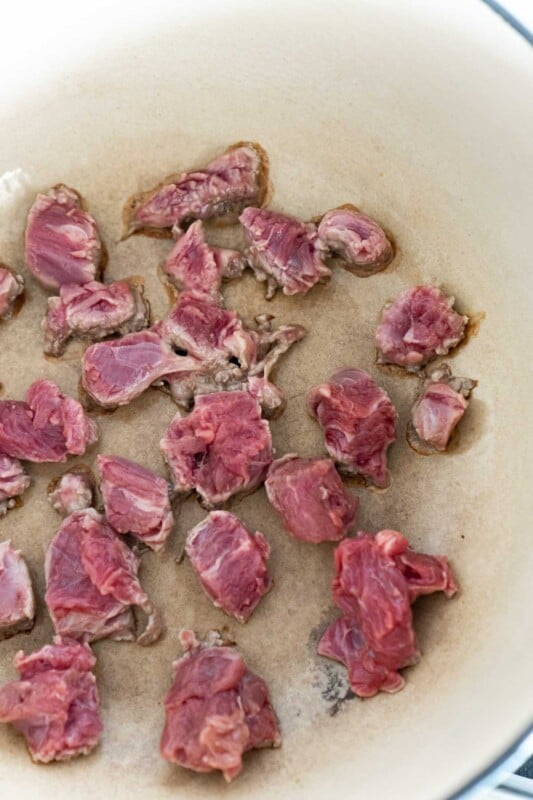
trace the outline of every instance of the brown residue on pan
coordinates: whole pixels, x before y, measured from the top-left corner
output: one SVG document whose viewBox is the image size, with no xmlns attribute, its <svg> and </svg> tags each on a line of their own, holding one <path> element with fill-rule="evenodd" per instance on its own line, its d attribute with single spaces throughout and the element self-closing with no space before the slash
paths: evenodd
<svg viewBox="0 0 533 800">
<path fill-rule="evenodd" d="M 80 474 L 85 476 L 88 478 L 94 497 L 96 493 L 96 480 L 92 469 L 87 465 L 83 463 L 79 463 L 64 471 L 49 482 L 47 489 L 47 494 L 54 492 L 62 478 L 67 474 Z"/>
</svg>

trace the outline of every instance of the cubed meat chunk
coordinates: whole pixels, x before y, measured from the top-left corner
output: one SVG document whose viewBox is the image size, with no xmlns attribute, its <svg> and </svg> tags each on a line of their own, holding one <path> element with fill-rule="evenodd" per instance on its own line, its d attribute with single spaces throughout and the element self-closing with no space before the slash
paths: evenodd
<svg viewBox="0 0 533 800">
<path fill-rule="evenodd" d="M 268 499 L 281 516 L 286 530 L 299 540 L 309 542 L 338 541 L 346 535 L 354 524 L 358 507 L 358 499 L 350 494 L 342 482 L 332 460 L 315 458 L 301 458 L 296 455 L 290 454 L 273 462 L 270 467 L 265 485 Z"/>
<path fill-rule="evenodd" d="M 386 486 L 388 482 L 387 449 L 396 439 L 397 412 L 385 390 L 378 386 L 368 373 L 359 369 L 344 369 L 335 373 L 328 382 L 312 389 L 308 396 L 308 411 L 323 428 L 326 448 L 333 459 L 348 472 L 360 475 L 377 486 Z"/>
<path fill-rule="evenodd" d="M 390 304 L 384 308 L 375 338 L 378 355 L 378 362 L 395 364 L 410 370 L 416 370 L 437 356 L 445 355 L 459 344 L 465 336 L 468 317 L 457 313 L 453 308 L 455 298 L 446 296 L 437 286 L 421 285 L 406 289 Z"/>
<path fill-rule="evenodd" d="M 17 499 L 24 493 L 31 483 L 31 479 L 18 459 L 0 453 L 0 517 L 4 516 L 9 510 L 17 505 Z"/>
<path fill-rule="evenodd" d="M 137 232 L 161 231 L 177 225 L 184 228 L 193 220 L 205 220 L 213 218 L 226 222 L 235 222 L 243 209 L 250 204 L 260 206 L 267 200 L 268 184 L 268 160 L 266 152 L 257 143 L 241 142 L 232 146 L 202 169 L 167 177 L 159 186 L 135 196 L 128 201 L 124 213 L 126 235 Z"/>
<path fill-rule="evenodd" d="M 97 686 L 93 670 L 97 662 L 89 646 L 56 637 L 53 645 L 46 645 L 32 655 L 25 655 L 21 650 L 15 655 L 14 664 L 20 675 L 20 679 L 6 684 L 0 688 L 0 722 L 11 723 L 25 738 L 32 759 L 36 762 L 64 761 L 91 752 L 98 744 L 102 733 Z"/>
<path fill-rule="evenodd" d="M 265 681 L 249 669 L 236 648 L 222 645 L 219 639 L 212 644 L 199 645 L 191 631 L 181 633 L 181 643 L 189 651 L 173 664 L 173 683 L 165 698 L 166 720 L 160 744 L 162 758 L 197 772 L 220 770 L 228 783 L 242 771 L 242 755 L 253 748 L 276 747 L 282 743 L 278 725 Z"/>
<path fill-rule="evenodd" d="M 257 349 L 256 335 L 246 329 L 236 313 L 227 309 L 203 293 L 188 291 L 181 293 L 176 303 L 161 325 L 161 334 L 180 354 L 192 356 L 202 361 L 209 362 L 225 363 L 233 359 L 239 367 L 247 368 L 255 361 Z"/>
<path fill-rule="evenodd" d="M 161 618 L 138 581 L 139 558 L 112 529 L 102 516 L 92 508 L 70 514 L 48 546 L 45 560 L 46 590 L 45 599 L 57 634 L 88 642 L 104 638 L 119 640 L 134 640 L 134 622 L 132 607 L 139 606 L 148 618 L 146 629 L 136 638 L 139 644 L 149 644 L 156 640 L 162 631 Z"/>
<path fill-rule="evenodd" d="M 247 266 L 247 262 L 243 254 L 235 250 L 211 247 L 206 243 L 202 223 L 199 219 L 191 225 L 184 234 L 179 227 L 176 232 L 178 237 L 176 243 L 164 262 L 163 268 L 171 283 L 181 290 L 190 291 L 198 291 L 218 299 L 222 279 L 233 279 L 239 277 Z"/>
<path fill-rule="evenodd" d="M 28 389 L 25 402 L 8 400 L 0 401 L 0 451 L 15 458 L 35 462 L 64 462 L 68 455 L 83 455 L 88 447 L 97 441 L 98 429 L 96 423 L 86 415 L 79 402 L 61 392 L 55 382 L 44 380 L 37 380 Z"/>
<path fill-rule="evenodd" d="M 34 623 L 35 610 L 34 597 L 31 580 L 27 566 L 21 552 L 15 549 L 9 540 L 0 543 L 0 640 L 5 639 L 19 632 L 31 630 Z"/>
<path fill-rule="evenodd" d="M 94 218 L 86 211 L 80 195 L 74 190 L 61 184 L 52 188 L 45 194 L 38 194 L 29 212 L 25 238 L 25 261 L 28 268 L 39 282 L 47 289 L 58 290 L 63 284 L 75 284 L 80 285 L 99 279 L 103 265 L 103 248 Z"/>
<path fill-rule="evenodd" d="M 259 403 L 247 392 L 236 391 L 227 393 L 215 393 L 199 397 L 192 412 L 187 416 L 175 415 L 161 443 L 161 449 L 173 476 L 176 492 L 189 492 L 195 488 L 206 507 L 212 507 L 223 503 L 235 494 L 254 491 L 264 480 L 272 457 L 271 435 L 268 422 L 262 419 Z"/>
<path fill-rule="evenodd" d="M 246 622 L 257 606 L 262 596 L 268 592 L 272 586 L 266 563 L 271 549 L 262 533 L 251 534 L 236 516 L 226 511 L 213 511 L 205 519 L 189 532 L 186 543 L 186 551 L 206 593 L 212 600 L 215 605 L 241 622 Z"/>
<path fill-rule="evenodd" d="M 120 457 L 98 455 L 97 460 L 98 470 L 100 477 L 100 487 L 104 503 L 106 517 L 116 532 L 123 534 L 130 533 L 153 550 L 161 550 L 174 526 L 174 518 L 170 502 L 168 484 L 162 477 L 137 463 Z"/>
<path fill-rule="evenodd" d="M 107 338 L 112 335 L 124 334 L 145 329 L 149 323 L 150 311 L 148 302 L 144 298 L 142 281 L 135 279 L 131 279 L 105 284 L 93 281 L 81 285 L 65 284 L 60 287 L 60 296 L 49 298 L 47 313 L 42 324 L 44 336 L 44 350 L 46 354 L 56 356 L 62 355 L 70 338 L 88 339 L 93 341 Z"/>
<path fill-rule="evenodd" d="M 431 372 L 428 378 L 424 383 L 420 394 L 412 410 L 410 423 L 408 427 L 408 441 L 414 449 L 425 454 L 429 452 L 441 452 L 445 451 L 449 442 L 451 435 L 467 409 L 470 395 L 478 382 L 470 379 L 454 377 L 448 365 L 443 364 Z"/>
<path fill-rule="evenodd" d="M 50 483 L 48 487 L 48 499 L 54 510 L 64 518 L 74 512 L 83 510 L 92 507 L 95 499 L 96 484 L 92 471 L 86 465 L 78 465 L 64 473 Z"/>
<path fill-rule="evenodd" d="M 273 297 L 277 289 L 281 288 L 286 295 L 303 294 L 307 292 L 316 284 L 330 278 L 331 271 L 322 261 L 328 251 L 318 236 L 316 226 L 271 210 L 250 207 L 244 210 L 239 219 L 243 226 L 248 246 L 246 254 L 249 263 L 257 279 L 267 283 L 266 296 L 268 300 Z"/>
<path fill-rule="evenodd" d="M 127 404 L 139 396 L 154 383 L 166 375 L 194 370 L 197 365 L 194 359 L 186 359 L 175 354 L 156 328 L 129 334 L 119 339 L 96 343 L 87 348 L 82 359 L 82 387 L 92 401 L 99 406 L 106 408 L 113 408 Z"/>
<path fill-rule="evenodd" d="M 16 309 L 18 303 L 23 299 L 24 287 L 24 280 L 22 276 L 12 270 L 4 263 L 0 262 L 0 320 L 5 320 L 10 319 Z"/>
<path fill-rule="evenodd" d="M 321 240 L 332 254 L 341 258 L 344 266 L 362 276 L 367 276 L 378 272 L 386 267 L 393 258 L 394 252 L 392 245 L 383 229 L 376 221 L 362 213 L 354 205 L 347 204 L 329 211 L 322 217 L 318 227 L 318 234 Z"/>
<path fill-rule="evenodd" d="M 419 655 L 413 624 L 411 605 L 420 595 L 442 590 L 450 598 L 458 589 L 446 558 L 416 553 L 409 548 L 406 538 L 396 531 L 384 530 L 374 535 L 360 532 L 356 538 L 343 541 L 335 550 L 335 575 L 332 586 L 334 602 L 344 614 L 329 626 L 318 645 L 318 653 L 341 662 L 347 667 L 351 690 L 360 697 L 370 697 L 380 691 L 395 692 L 403 687 L 405 681 L 398 670 L 417 662 Z"/>
</svg>

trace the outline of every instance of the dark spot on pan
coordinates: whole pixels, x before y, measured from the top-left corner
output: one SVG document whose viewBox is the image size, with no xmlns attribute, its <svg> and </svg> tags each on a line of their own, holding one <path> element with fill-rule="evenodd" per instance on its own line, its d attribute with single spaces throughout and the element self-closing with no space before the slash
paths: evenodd
<svg viewBox="0 0 533 800">
<path fill-rule="evenodd" d="M 326 611 L 323 616 L 323 621 L 311 630 L 309 638 L 309 649 L 315 665 L 315 675 L 313 681 L 313 687 L 319 690 L 321 695 L 327 706 L 327 713 L 333 717 L 340 711 L 344 703 L 357 697 L 349 687 L 346 668 L 342 665 L 317 654 L 317 644 L 332 619 L 331 611 Z"/>
</svg>

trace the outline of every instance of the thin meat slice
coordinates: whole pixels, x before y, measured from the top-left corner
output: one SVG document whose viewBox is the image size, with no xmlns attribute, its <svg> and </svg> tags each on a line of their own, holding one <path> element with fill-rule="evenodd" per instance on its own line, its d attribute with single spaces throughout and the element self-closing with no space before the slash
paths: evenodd
<svg viewBox="0 0 533 800">
<path fill-rule="evenodd" d="M 31 580 L 26 563 L 20 551 L 16 550 L 9 540 L 0 543 L 0 640 L 5 639 L 19 632 L 31 630 L 34 624 L 35 608 L 34 597 Z"/>
<path fill-rule="evenodd" d="M 137 463 L 120 457 L 99 455 L 96 460 L 100 477 L 100 488 L 104 503 L 106 517 L 116 532 L 123 534 L 129 533 L 155 551 L 161 550 L 174 526 L 174 518 L 170 502 L 168 484 L 162 477 Z"/>
<path fill-rule="evenodd" d="M 99 279 L 103 266 L 103 248 L 94 218 L 85 209 L 81 196 L 74 190 L 62 184 L 51 188 L 46 194 L 38 194 L 29 212 L 25 238 L 25 263 L 34 276 L 45 288 L 56 290 L 65 284 L 75 284 L 80 285 Z"/>
<path fill-rule="evenodd" d="M 403 688 L 404 680 L 398 670 L 417 662 L 419 655 L 412 620 L 411 604 L 421 595 L 441 590 L 450 598 L 458 589 L 446 557 L 418 554 L 410 548 L 406 538 L 396 531 L 384 530 L 374 535 L 360 532 L 356 538 L 344 540 L 335 550 L 335 576 L 332 587 L 334 601 L 344 614 L 330 625 L 318 645 L 319 654 L 335 659 L 346 665 L 352 690 L 361 697 L 370 697 L 380 691 L 393 692 Z"/>
<path fill-rule="evenodd" d="M 262 596 L 270 590 L 272 584 L 268 571 L 266 562 L 270 553 L 270 548 L 263 534 L 257 531 L 252 535 L 236 516 L 226 511 L 213 511 L 205 519 L 189 532 L 186 543 L 186 551 L 206 593 L 212 600 L 215 605 L 241 622 L 246 622 L 257 606 Z"/>
<path fill-rule="evenodd" d="M 318 236 L 316 226 L 271 210 L 249 207 L 241 215 L 239 219 L 244 228 L 248 249 L 246 253 L 249 263 L 257 279 L 267 283 L 266 298 L 271 299 L 279 287 L 285 295 L 292 295 L 307 292 L 316 284 L 329 278 L 332 272 L 322 261 L 328 251 Z"/>
<path fill-rule="evenodd" d="M 377 486 L 386 486 L 388 481 L 387 449 L 396 439 L 397 412 L 385 390 L 378 386 L 368 373 L 359 369 L 342 369 L 335 373 L 328 382 L 311 389 L 308 395 L 308 411 L 323 428 L 326 448 L 333 459 L 339 463 L 347 472 L 359 474 Z"/>
<path fill-rule="evenodd" d="M 188 651 L 182 658 L 173 663 L 173 683 L 165 698 L 166 720 L 160 744 L 162 758 L 197 772 L 220 770 L 228 783 L 242 771 L 242 756 L 247 751 L 256 748 L 280 746 L 281 740 L 278 724 L 266 684 L 262 678 L 250 671 L 236 648 L 223 645 L 220 638 L 214 638 L 213 643 L 199 645 L 193 633 L 185 630 L 180 637 L 182 644 Z"/>
<path fill-rule="evenodd" d="M 410 370 L 416 370 L 437 356 L 445 355 L 462 341 L 465 335 L 468 317 L 457 313 L 453 308 L 455 298 L 446 296 L 437 286 L 420 285 L 403 290 L 391 304 L 384 308 L 375 338 L 378 355 L 378 362 L 395 364 Z"/>
<path fill-rule="evenodd" d="M 425 454 L 429 452 L 441 452 L 445 451 L 454 430 L 466 411 L 471 393 L 478 382 L 467 378 L 454 377 L 448 365 L 442 364 L 430 373 L 412 410 L 410 423 L 408 427 L 408 441 L 413 448 Z"/>
<path fill-rule="evenodd" d="M 24 493 L 31 483 L 31 479 L 18 459 L 0 453 L 0 517 L 4 516 L 9 510 L 17 505 L 17 499 Z"/>
<path fill-rule="evenodd" d="M 269 501 L 281 516 L 286 530 L 296 538 L 307 542 L 338 541 L 346 535 L 354 524 L 358 507 L 358 499 L 348 492 L 335 468 L 333 461 L 329 459 L 309 458 L 301 458 L 293 454 L 289 454 L 273 462 L 270 466 L 265 486 Z"/>
<path fill-rule="evenodd" d="M 6 684 L 0 688 L 0 722 L 11 723 L 25 737 L 32 759 L 37 762 L 65 761 L 80 755 L 86 755 L 96 747 L 101 737 L 102 729 L 99 708 L 99 699 L 94 672 L 96 660 L 89 646 L 56 637 L 53 645 L 46 645 L 32 655 L 26 655 L 21 651 L 15 655 L 14 664 L 20 675 L 20 679 Z"/>
<path fill-rule="evenodd" d="M 64 462 L 68 455 L 80 455 L 99 438 L 97 424 L 87 416 L 79 402 L 61 392 L 55 382 L 39 379 L 28 388 L 25 402 L 8 400 L 0 401 L 0 451 L 18 459 L 36 462 Z"/>
<path fill-rule="evenodd" d="M 0 262 L 0 320 L 5 320 L 10 319 L 16 309 L 18 303 L 23 299 L 24 287 L 24 280 L 22 276 L 12 270 L 2 262 Z"/>
<path fill-rule="evenodd" d="M 341 258 L 344 266 L 363 276 L 371 275 L 385 268 L 392 261 L 394 254 L 394 249 L 385 232 L 376 221 L 362 213 L 354 205 L 347 204 L 329 211 L 322 217 L 318 226 L 318 235 L 331 253 Z"/>
<path fill-rule="evenodd" d="M 42 324 L 44 336 L 44 350 L 46 354 L 56 356 L 62 355 L 70 338 L 98 340 L 117 334 L 123 335 L 146 328 L 149 324 L 150 308 L 143 295 L 144 291 L 141 279 L 130 279 L 106 284 L 93 281 L 81 285 L 65 284 L 60 287 L 60 296 L 49 298 L 47 313 Z"/>
<path fill-rule="evenodd" d="M 82 387 L 94 403 L 105 408 L 112 408 L 128 404 L 165 375 L 195 369 L 195 359 L 186 359 L 175 354 L 169 345 L 155 328 L 126 335 L 120 339 L 93 344 L 85 351 L 82 361 Z"/>
<path fill-rule="evenodd" d="M 213 507 L 222 503 L 237 493 L 251 492 L 264 481 L 272 456 L 271 436 L 268 422 L 262 418 L 259 403 L 247 392 L 236 391 L 227 393 L 215 393 L 199 397 L 192 412 L 187 416 L 176 415 L 161 442 L 161 449 L 173 476 L 176 491 L 181 492 L 197 491 L 206 507 Z"/>
<path fill-rule="evenodd" d="M 138 579 L 139 560 L 94 508 L 72 513 L 66 518 L 47 550 L 45 562 L 46 588 L 45 599 L 57 634 L 85 641 L 93 641 L 103 638 L 122 640 L 134 640 L 134 624 L 132 606 L 138 606 L 146 613 L 148 620 L 145 629 L 136 639 L 141 644 L 148 644 L 156 640 L 162 631 L 161 618 L 142 589 Z"/>
<path fill-rule="evenodd" d="M 53 509 L 64 518 L 76 511 L 80 511 L 93 506 L 95 499 L 96 485 L 93 473 L 87 466 L 80 464 L 65 472 L 49 484 L 47 492 L 49 501 Z"/>
<path fill-rule="evenodd" d="M 208 245 L 205 239 L 203 225 L 199 219 L 191 225 L 184 234 L 179 227 L 176 232 L 178 237 L 176 243 L 164 262 L 163 268 L 171 283 L 181 290 L 188 290 L 199 291 L 218 299 L 222 279 L 233 279 L 239 277 L 247 265 L 244 255 L 238 251 L 221 248 L 214 248 Z"/>
<path fill-rule="evenodd" d="M 171 228 L 175 225 L 185 228 L 192 220 L 216 218 L 225 222 L 234 222 L 245 207 L 249 205 L 261 206 L 267 200 L 268 184 L 268 156 L 260 145 L 250 142 L 241 142 L 231 146 L 203 169 L 167 177 L 158 187 L 134 196 L 128 201 L 124 213 L 126 235 L 138 232 L 160 231 Z"/>
<path fill-rule="evenodd" d="M 255 336 L 246 329 L 236 313 L 223 307 L 208 296 L 198 291 L 188 291 L 181 293 L 175 305 L 161 325 L 161 335 L 180 353 L 192 356 L 202 361 L 224 363 L 234 359 L 238 366 L 247 369 L 255 360 L 257 348 Z"/>
</svg>

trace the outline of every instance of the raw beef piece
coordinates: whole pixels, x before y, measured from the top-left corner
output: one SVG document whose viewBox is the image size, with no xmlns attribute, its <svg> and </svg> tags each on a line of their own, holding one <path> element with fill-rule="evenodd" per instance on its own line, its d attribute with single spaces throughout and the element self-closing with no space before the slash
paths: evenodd
<svg viewBox="0 0 533 800">
<path fill-rule="evenodd" d="M 176 355 L 155 328 L 130 334 L 119 339 L 93 344 L 85 351 L 82 361 L 82 388 L 97 405 L 108 408 L 126 405 L 141 394 L 155 382 L 165 376 L 173 373 L 193 370 L 196 365 L 195 359 L 187 359 Z"/>
<path fill-rule="evenodd" d="M 158 638 L 162 630 L 161 618 L 142 589 L 137 576 L 140 561 L 107 523 L 104 518 L 93 509 L 87 509 L 72 514 L 66 518 L 46 550 L 45 569 L 47 589 L 45 599 L 57 633 L 84 641 L 94 641 L 105 637 L 120 640 L 134 640 L 132 606 L 139 606 L 148 617 L 146 628 L 136 641 L 142 644 L 150 644 Z"/>
<path fill-rule="evenodd" d="M 270 466 L 265 486 L 269 501 L 280 514 L 286 529 L 296 538 L 306 542 L 338 541 L 348 533 L 354 523 L 358 507 L 358 500 L 346 490 L 331 459 L 303 458 L 290 454 L 273 462 Z"/>
<path fill-rule="evenodd" d="M 21 552 L 15 549 L 9 540 L 0 543 L 0 640 L 10 637 L 18 632 L 31 630 L 33 626 L 35 613 L 34 598 L 30 575 Z"/>
<path fill-rule="evenodd" d="M 268 689 L 263 679 L 249 670 L 238 651 L 234 647 L 224 646 L 219 638 L 200 646 L 193 633 L 185 630 L 180 637 L 181 644 L 189 651 L 173 664 L 173 683 L 165 698 L 166 720 L 160 743 L 161 756 L 167 760 L 198 772 L 221 771 L 228 783 L 242 771 L 242 754 L 254 748 L 279 747 L 281 740 L 277 719 L 271 703 Z"/>
<path fill-rule="evenodd" d="M 0 688 L 0 722 L 11 723 L 25 737 L 32 759 L 37 762 L 65 761 L 79 755 L 86 755 L 95 748 L 101 738 L 102 726 L 99 710 L 99 698 L 93 670 L 97 662 L 88 645 L 66 640 L 56 637 L 53 645 L 46 645 L 32 655 L 25 655 L 21 650 L 15 655 L 14 664 L 20 675 L 20 680 L 10 682 Z"/>
<path fill-rule="evenodd" d="M 262 596 L 268 592 L 272 585 L 266 563 L 270 553 L 270 548 L 263 534 L 257 531 L 253 536 L 236 516 L 226 511 L 213 511 L 205 519 L 189 532 L 186 543 L 186 551 L 206 593 L 212 600 L 215 605 L 241 622 L 246 622 L 257 606 Z"/>
<path fill-rule="evenodd" d="M 161 335 L 180 353 L 192 356 L 203 361 L 225 363 L 233 358 L 239 366 L 246 369 L 254 362 L 256 355 L 256 338 L 247 330 L 235 312 L 226 309 L 203 293 L 188 291 L 181 293 L 175 305 L 161 325 Z"/>
<path fill-rule="evenodd" d="M 26 265 L 38 281 L 47 288 L 55 290 L 65 284 L 84 284 L 99 278 L 103 264 L 103 249 L 95 221 L 85 209 L 80 195 L 74 190 L 61 184 L 52 188 L 45 194 L 38 194 L 29 212 L 25 240 L 25 257 Z"/>
<path fill-rule="evenodd" d="M 56 384 L 46 380 L 38 380 L 27 389 L 26 402 L 6 400 L 0 402 L 0 451 L 18 459 L 36 462 L 64 462 L 68 455 L 82 455 L 88 446 L 92 445 L 98 439 L 98 429 L 96 423 L 85 414 L 81 405 L 74 399 L 61 393 Z"/>
<path fill-rule="evenodd" d="M 251 492 L 263 482 L 272 458 L 271 436 L 268 422 L 262 419 L 259 403 L 247 392 L 236 391 L 225 393 L 215 393 L 199 397 L 192 412 L 187 416 L 175 415 L 160 445 L 174 479 L 177 492 L 197 491 L 206 507 L 213 507 L 224 502 L 236 493 Z"/>
<path fill-rule="evenodd" d="M 393 247 L 386 234 L 377 222 L 359 211 L 356 207 L 351 204 L 347 204 L 338 208 L 328 211 L 322 218 L 318 226 L 318 234 L 321 240 L 334 255 L 338 255 L 343 261 L 346 267 L 352 269 L 359 275 L 366 276 L 379 271 L 389 264 L 393 257 L 394 253 Z"/>
<path fill-rule="evenodd" d="M 19 460 L 0 453 L 0 517 L 4 516 L 11 508 L 15 507 L 17 503 L 16 498 L 21 496 L 31 483 L 31 479 L 24 469 Z"/>
<path fill-rule="evenodd" d="M 167 177 L 159 186 L 135 196 L 128 201 L 124 214 L 126 236 L 135 232 L 168 229 L 176 225 L 184 228 L 194 219 L 224 218 L 224 222 L 234 222 L 247 205 L 262 205 L 266 200 L 268 188 L 268 160 L 266 152 L 257 143 L 241 142 L 230 147 L 221 155 L 207 165 L 204 169 Z"/>
<path fill-rule="evenodd" d="M 337 660 L 347 665 L 352 691 L 362 697 L 369 697 L 380 691 L 393 692 L 402 688 L 405 682 L 398 670 L 417 662 L 419 655 L 412 623 L 411 603 L 421 595 L 441 590 L 450 598 L 458 589 L 446 558 L 416 553 L 409 548 L 407 540 L 399 532 L 384 529 L 374 536 L 360 532 L 356 538 L 343 541 L 335 550 L 335 576 L 332 587 L 334 601 L 344 615 L 329 626 L 318 645 L 318 653 Z"/>
<path fill-rule="evenodd" d="M 64 473 L 50 483 L 48 487 L 48 499 L 54 510 L 64 517 L 69 515 L 76 511 L 80 511 L 89 508 L 94 504 L 96 485 L 92 471 L 84 465 L 78 465 Z"/>
<path fill-rule="evenodd" d="M 202 222 L 198 220 L 191 225 L 184 234 L 178 227 L 178 238 L 174 247 L 167 257 L 163 268 L 171 283 L 181 290 L 191 290 L 200 291 L 213 297 L 218 298 L 219 289 L 223 278 L 230 279 L 239 277 L 247 266 L 247 262 L 243 254 L 238 251 L 226 249 L 210 247 L 205 240 Z"/>
<path fill-rule="evenodd" d="M 42 324 L 44 335 L 44 350 L 46 354 L 56 356 L 62 355 L 69 339 L 73 337 L 93 340 L 103 339 L 116 334 L 121 335 L 146 328 L 149 323 L 150 311 L 149 305 L 143 296 L 144 289 L 141 280 L 131 279 L 107 284 L 92 281 L 81 285 L 65 284 L 60 287 L 60 297 L 49 297 L 47 313 Z"/>
<path fill-rule="evenodd" d="M 289 295 L 307 292 L 318 282 L 330 277 L 331 271 L 322 261 L 328 250 L 318 237 L 314 223 L 304 223 L 299 220 L 271 210 L 249 207 L 239 217 L 244 229 L 248 245 L 247 257 L 251 267 L 259 281 L 266 281 L 267 285 L 266 298 L 271 299 L 278 288 L 282 288 L 284 294 Z"/>
<path fill-rule="evenodd" d="M 392 363 L 412 370 L 418 368 L 439 355 L 445 355 L 464 338 L 468 317 L 459 315 L 453 308 L 454 298 L 446 296 L 435 286 L 421 285 L 404 290 L 393 302 L 384 308 L 375 336 L 379 363 Z"/>
<path fill-rule="evenodd" d="M 153 550 L 161 550 L 174 525 L 174 518 L 170 503 L 168 484 L 163 478 L 139 464 L 120 457 L 98 455 L 97 464 L 101 482 L 100 487 L 104 503 L 106 516 L 111 526 L 120 534 L 130 533 Z"/>
<path fill-rule="evenodd" d="M 453 377 L 449 365 L 443 364 L 431 372 L 428 379 L 424 383 L 421 393 L 412 409 L 411 420 L 408 430 L 408 440 L 412 447 L 424 453 L 434 451 L 443 452 L 447 447 L 451 434 L 462 417 L 466 410 L 471 392 L 477 386 L 477 381 L 465 378 Z"/>
<path fill-rule="evenodd" d="M 308 410 L 324 430 L 326 448 L 334 460 L 341 464 L 346 471 L 361 475 L 378 486 L 385 486 L 388 480 L 387 459 L 387 449 L 396 439 L 397 413 L 387 393 L 365 372 L 359 369 L 344 369 L 335 373 L 328 382 L 312 389 L 308 396 Z"/>
<path fill-rule="evenodd" d="M 23 277 L 9 268 L 4 263 L 0 262 L 0 320 L 5 319 L 9 319 L 12 315 L 16 305 L 17 298 L 21 299 L 24 291 L 24 281 Z"/>
</svg>

